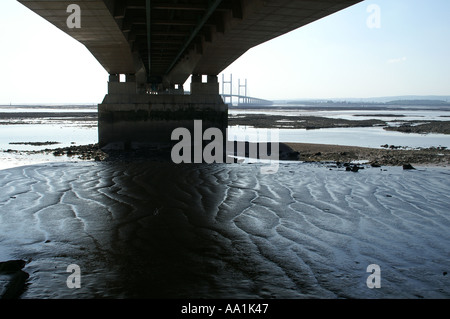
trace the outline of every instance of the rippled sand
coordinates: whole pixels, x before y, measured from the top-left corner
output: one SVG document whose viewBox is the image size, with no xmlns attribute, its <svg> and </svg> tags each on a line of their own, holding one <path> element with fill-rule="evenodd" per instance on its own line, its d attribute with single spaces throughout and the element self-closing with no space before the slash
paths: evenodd
<svg viewBox="0 0 450 319">
<path fill-rule="evenodd" d="M 23 298 L 369 298 L 450 298 L 450 196 L 450 169 L 430 168 L 406 172 L 397 167 L 367 168 L 356 173 L 314 164 L 296 163 L 282 163 L 277 174 L 261 175 L 259 164 L 197 165 L 178 166 L 163 162 L 92 163 L 59 163 L 29 166 L 0 171 L 0 260 L 22 259 L 27 262 L 23 270 L 30 275 Z M 368 289 L 366 267 L 377 263 L 381 268 L 381 289 Z M 69 275 L 66 270 L 71 263 L 81 267 L 81 289 L 69 289 L 65 283 Z"/>
</svg>

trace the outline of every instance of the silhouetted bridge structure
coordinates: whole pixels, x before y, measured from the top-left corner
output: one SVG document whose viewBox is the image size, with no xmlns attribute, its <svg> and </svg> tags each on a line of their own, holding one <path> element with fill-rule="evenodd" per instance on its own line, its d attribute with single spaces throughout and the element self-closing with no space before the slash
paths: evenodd
<svg viewBox="0 0 450 319">
<path fill-rule="evenodd" d="M 230 75 L 230 80 L 226 81 L 224 73 L 222 75 L 222 86 L 221 95 L 225 103 L 228 103 L 229 106 L 233 106 L 236 99 L 237 101 L 237 106 L 268 106 L 273 104 L 273 101 L 263 99 L 254 97 L 247 96 L 248 88 L 247 78 L 242 85 L 240 78 L 238 81 L 238 94 L 233 94 L 234 87 L 233 84 L 233 74 Z"/>
<path fill-rule="evenodd" d="M 233 95 L 221 95 L 224 100 L 225 103 L 228 103 L 225 101 L 230 100 L 237 99 L 237 104 L 231 103 L 228 105 L 231 106 L 235 105 L 243 107 L 248 106 L 268 106 L 273 105 L 273 101 L 257 98 L 247 96 Z"/>
<path fill-rule="evenodd" d="M 159 143 L 170 142 L 173 129 L 179 127 L 192 129 L 193 119 L 203 119 L 203 129 L 210 127 L 227 128 L 228 110 L 219 93 L 218 74 L 248 50 L 255 46 L 360 2 L 361 0 L 159 0 L 17 0 L 21 3 L 84 45 L 93 55 L 109 74 L 108 93 L 99 107 L 99 142 L 102 146 L 112 142 L 128 143 Z M 183 85 L 192 75 L 190 95 L 183 94 Z M 125 75 L 126 80 L 121 83 L 119 75 Z M 273 57 L 272 64 L 281 57 Z M 207 75 L 207 81 L 202 80 L 203 75 Z"/>
</svg>

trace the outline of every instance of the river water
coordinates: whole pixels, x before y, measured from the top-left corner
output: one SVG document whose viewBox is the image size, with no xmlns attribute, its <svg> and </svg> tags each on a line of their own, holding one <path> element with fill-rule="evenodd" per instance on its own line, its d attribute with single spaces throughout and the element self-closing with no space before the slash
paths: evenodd
<svg viewBox="0 0 450 319">
<path fill-rule="evenodd" d="M 311 130 L 289 128 L 289 122 L 282 122 L 284 128 L 275 129 L 281 142 L 330 144 L 380 148 L 384 144 L 413 147 L 423 147 L 442 146 L 450 148 L 450 138 L 443 134 L 409 134 L 393 131 L 387 131 L 380 127 L 354 128 L 334 128 Z M 93 144 L 98 142 L 97 126 L 95 122 L 91 122 L 87 125 L 82 122 L 58 121 L 40 121 L 35 124 L 0 125 L 0 150 L 14 149 L 23 151 L 62 147 L 73 145 Z M 358 120 L 376 118 L 388 121 L 394 121 L 421 120 L 447 120 L 450 115 L 450 111 L 446 110 L 369 110 L 365 111 L 357 110 L 332 110 L 328 111 L 318 110 L 236 110 L 230 109 L 230 116 L 237 116 L 252 113 L 283 115 L 289 117 L 305 115 Z M 57 112 L 95 112 L 96 108 L 90 107 L 81 108 L 47 109 L 2 107 L 0 112 L 34 112 L 43 110 Z M 252 140 L 257 137 L 258 130 L 250 127 L 229 127 L 229 135 L 238 140 Z M 53 141 L 60 144 L 42 146 L 16 145 L 9 144 L 13 142 L 44 142 Z M 263 130 L 268 134 L 273 130 Z M 385 114 L 389 114 L 389 117 L 381 117 Z"/>
</svg>

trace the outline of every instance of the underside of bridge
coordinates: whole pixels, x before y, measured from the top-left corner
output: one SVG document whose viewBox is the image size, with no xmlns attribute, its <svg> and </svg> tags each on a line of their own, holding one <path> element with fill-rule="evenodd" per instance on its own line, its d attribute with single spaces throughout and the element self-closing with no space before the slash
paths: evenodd
<svg viewBox="0 0 450 319">
<path fill-rule="evenodd" d="M 361 0 L 186 0 L 76 0 L 72 1 L 44 0 L 18 0 L 24 5 L 77 40 L 83 43 L 110 75 L 108 93 L 99 108 L 99 141 L 101 145 L 117 141 L 129 143 L 136 142 L 157 142 L 170 140 L 170 133 L 173 128 L 188 124 L 193 119 L 203 119 L 207 127 L 212 126 L 222 128 L 227 127 L 227 108 L 220 97 L 217 75 L 249 49 L 255 46 L 350 6 Z M 192 75 L 191 95 L 184 95 L 183 84 Z M 79 25 L 75 27 L 70 23 L 78 19 Z M 119 82 L 119 75 L 124 75 L 126 80 Z M 202 75 L 207 76 L 207 81 L 202 81 Z M 76 4 L 75 8 L 67 8 L 71 4 Z"/>
</svg>

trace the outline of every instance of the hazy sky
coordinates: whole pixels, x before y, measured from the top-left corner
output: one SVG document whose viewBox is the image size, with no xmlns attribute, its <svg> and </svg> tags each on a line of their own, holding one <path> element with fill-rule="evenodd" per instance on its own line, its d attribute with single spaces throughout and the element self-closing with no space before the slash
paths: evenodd
<svg viewBox="0 0 450 319">
<path fill-rule="evenodd" d="M 450 0 L 374 0 L 361 3 L 308 25 L 250 50 L 224 71 L 227 81 L 231 72 L 236 82 L 238 78 L 247 79 L 249 95 L 269 99 L 372 97 L 403 95 L 450 95 Z M 84 46 L 14 0 L 0 0 L 0 104 L 35 103 L 100 103 L 106 93 L 108 76 L 106 72 Z"/>
</svg>

